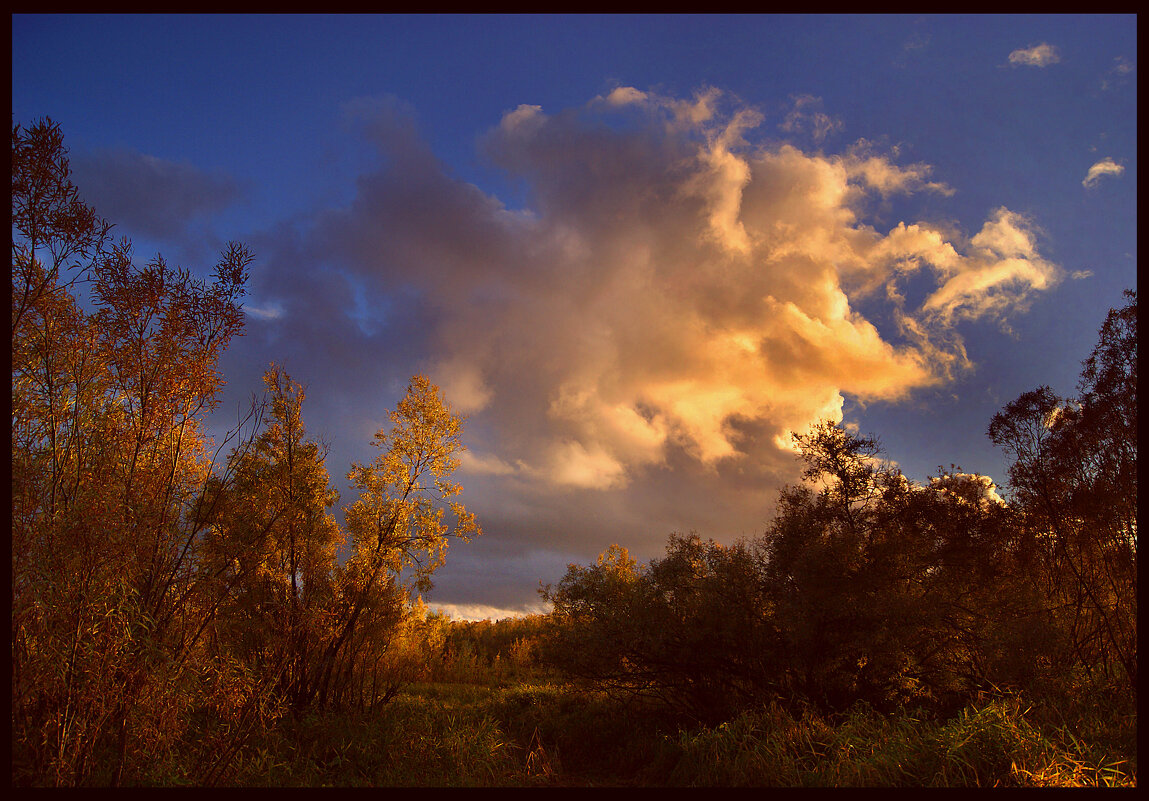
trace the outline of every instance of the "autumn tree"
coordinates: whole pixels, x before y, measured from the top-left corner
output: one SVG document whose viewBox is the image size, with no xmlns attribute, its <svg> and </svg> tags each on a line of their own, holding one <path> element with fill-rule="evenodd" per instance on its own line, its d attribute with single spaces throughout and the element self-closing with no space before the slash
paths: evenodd
<svg viewBox="0 0 1149 801">
<path fill-rule="evenodd" d="M 218 645 L 241 658 L 286 699 L 294 701 L 306 685 L 309 665 L 330 631 L 337 552 L 344 537 L 329 509 L 338 501 L 338 492 L 330 486 L 326 464 L 327 446 L 309 438 L 301 415 L 306 391 L 282 367 L 273 364 L 264 375 L 268 415 L 265 426 L 251 445 L 233 450 L 229 464 L 234 476 L 217 506 L 212 528 L 205 541 L 204 568 L 227 589 L 227 599 L 211 631 L 223 641 Z"/>
<path fill-rule="evenodd" d="M 110 243 L 108 225 L 78 199 L 58 125 L 46 119 L 27 128 L 14 123 L 12 135 L 12 484 L 13 488 L 12 685 L 14 756 L 22 781 L 55 784 L 119 782 L 138 775 L 179 736 L 185 711 L 204 673 L 197 648 L 211 604 L 203 598 L 193 559 L 208 516 L 205 491 L 213 460 L 203 430 L 203 416 L 215 406 L 222 379 L 217 370 L 219 355 L 242 327 L 241 300 L 252 256 L 241 245 L 229 244 L 209 281 L 155 259 L 142 268 L 133 263 L 129 242 Z"/>
<path fill-rule="evenodd" d="M 350 700 L 369 706 L 391 690 L 381 689 L 378 667 L 411 591 L 429 590 L 433 573 L 442 565 L 451 539 L 465 541 L 481 533 L 474 516 L 456 498 L 463 488 L 452 480 L 462 449 L 462 419 L 450 410 L 440 392 L 425 376 L 414 376 L 395 410 L 389 413 L 392 428 L 378 430 L 372 442 L 381 452 L 370 464 L 354 463 L 347 477 L 360 495 L 344 512 L 352 546 L 351 556 L 338 572 L 338 596 L 332 635 L 317 660 L 303 696 L 324 706 Z"/>
<path fill-rule="evenodd" d="M 430 613 L 423 618 L 430 629 L 426 641 L 439 644 L 431 650 L 430 675 L 437 681 L 482 683 L 507 680 L 529 680 L 546 671 L 539 661 L 540 644 L 547 625 L 548 616 L 543 614 L 509 617 L 496 620 L 458 621 Z"/>
<path fill-rule="evenodd" d="M 49 120 L 42 120 L 28 129 L 14 122 L 12 136 L 12 226 L 17 235 L 13 237 L 12 249 L 13 305 L 11 323 L 14 344 L 25 316 L 39 306 L 46 295 L 61 295 L 87 279 L 93 263 L 103 254 L 110 241 L 110 224 L 98 217 L 93 209 L 82 202 L 69 178 L 70 169 L 60 127 Z"/>
</svg>

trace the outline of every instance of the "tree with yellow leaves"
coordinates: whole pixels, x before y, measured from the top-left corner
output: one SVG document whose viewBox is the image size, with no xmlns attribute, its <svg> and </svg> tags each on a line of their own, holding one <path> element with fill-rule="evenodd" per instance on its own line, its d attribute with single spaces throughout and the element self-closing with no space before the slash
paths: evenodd
<svg viewBox="0 0 1149 801">
<path fill-rule="evenodd" d="M 465 542 L 481 532 L 474 516 L 455 498 L 463 488 L 450 480 L 459 463 L 463 419 L 449 409 L 439 390 L 426 376 L 413 376 L 404 397 L 390 414 L 391 430 L 379 429 L 372 442 L 381 452 L 369 465 L 354 463 L 348 476 L 360 497 L 344 511 L 352 542 L 352 556 L 340 572 L 341 593 L 334 634 L 320 658 L 310 692 L 322 706 L 359 695 L 359 703 L 374 704 L 377 690 L 366 690 L 366 674 L 374 676 L 370 686 L 378 687 L 376 667 L 395 627 L 391 624 L 410 590 L 426 591 L 431 585 L 431 575 L 442 565 L 451 538 Z"/>
<path fill-rule="evenodd" d="M 329 509 L 338 501 L 338 492 L 329 485 L 325 445 L 308 438 L 302 415 L 305 389 L 281 367 L 273 364 L 264 375 L 269 413 L 267 424 L 250 447 L 235 449 L 230 460 L 234 478 L 218 504 L 212 529 L 205 540 L 204 565 L 218 581 L 232 587 L 212 629 L 216 644 L 255 670 L 282 698 L 295 699 L 306 680 L 308 661 L 329 635 L 334 570 L 342 533 Z"/>
<path fill-rule="evenodd" d="M 227 246 L 209 282 L 168 266 L 159 257 L 141 268 L 132 262 L 130 243 L 110 244 L 108 225 L 78 199 L 58 125 L 46 119 L 26 128 L 15 123 L 12 133 L 12 509 L 12 692 L 14 771 L 32 782 L 52 784 L 119 783 L 141 775 L 179 737 L 186 708 L 210 665 L 201 663 L 200 636 L 212 607 L 196 569 L 195 552 L 207 518 L 206 490 L 212 464 L 201 425 L 223 382 L 217 370 L 218 356 L 242 327 L 241 299 L 252 255 L 238 243 Z"/>
</svg>

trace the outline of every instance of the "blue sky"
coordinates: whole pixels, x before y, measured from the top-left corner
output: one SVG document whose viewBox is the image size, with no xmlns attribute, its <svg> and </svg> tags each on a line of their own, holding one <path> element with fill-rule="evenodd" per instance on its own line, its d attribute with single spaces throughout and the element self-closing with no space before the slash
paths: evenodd
<svg viewBox="0 0 1149 801">
<path fill-rule="evenodd" d="M 783 445 L 786 433 L 829 413 L 880 437 L 892 458 L 916 481 L 952 463 L 1004 482 L 1005 460 L 983 434 L 992 415 L 1020 393 L 1044 383 L 1069 395 L 1105 316 L 1136 283 L 1136 18 L 1131 16 L 13 16 L 13 122 L 49 116 L 61 124 L 81 194 L 135 243 L 136 253 L 206 270 L 229 238 L 255 250 L 246 333 L 225 356 L 225 416 L 260 386 L 259 375 L 275 359 L 309 387 L 305 420 L 333 443 L 328 467 L 347 504 L 346 467 L 373 457 L 370 439 L 414 372 L 426 372 L 468 417 L 463 496 L 484 526 L 483 537 L 453 548 L 427 601 L 461 615 L 496 615 L 535 608 L 538 588 L 618 541 L 643 559 L 660 555 L 670 532 L 694 530 L 724 542 L 764 530 L 779 486 L 798 479 L 799 464 Z"/>
</svg>

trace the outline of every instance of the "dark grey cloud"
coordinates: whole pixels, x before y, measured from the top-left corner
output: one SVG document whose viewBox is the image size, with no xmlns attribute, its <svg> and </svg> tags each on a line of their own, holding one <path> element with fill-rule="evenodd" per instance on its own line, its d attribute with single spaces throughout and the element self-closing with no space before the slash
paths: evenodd
<svg viewBox="0 0 1149 801">
<path fill-rule="evenodd" d="M 74 180 L 86 202 L 95 208 L 98 214 L 136 235 L 163 240 L 176 239 L 185 231 L 190 221 L 222 211 L 241 197 L 241 190 L 236 180 L 223 172 L 206 172 L 186 163 L 173 162 L 135 151 L 119 149 L 98 151 L 73 156 L 71 162 Z"/>
</svg>

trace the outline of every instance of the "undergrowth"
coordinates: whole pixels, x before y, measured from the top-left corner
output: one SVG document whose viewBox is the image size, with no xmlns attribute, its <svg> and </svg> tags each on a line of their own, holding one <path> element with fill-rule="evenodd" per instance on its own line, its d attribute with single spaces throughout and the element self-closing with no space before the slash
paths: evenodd
<svg viewBox="0 0 1149 801">
<path fill-rule="evenodd" d="M 1124 721 L 1132 730 L 1123 733 L 1097 719 L 1071 726 L 1053 719 L 1048 710 L 1029 708 L 1018 696 L 1002 695 L 970 706 L 945 719 L 910 710 L 887 716 L 862 705 L 836 717 L 772 705 L 743 713 L 714 727 L 691 725 L 639 702 L 620 704 L 601 694 L 577 692 L 556 683 L 523 684 L 510 687 L 434 683 L 411 686 L 376 714 L 314 714 L 284 719 L 249 748 L 230 781 L 242 786 L 673 786 L 994 787 L 1136 786 L 1135 717 Z M 1112 746 L 1127 737 L 1132 750 Z"/>
</svg>

